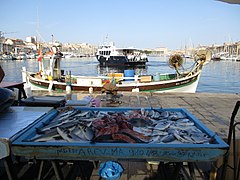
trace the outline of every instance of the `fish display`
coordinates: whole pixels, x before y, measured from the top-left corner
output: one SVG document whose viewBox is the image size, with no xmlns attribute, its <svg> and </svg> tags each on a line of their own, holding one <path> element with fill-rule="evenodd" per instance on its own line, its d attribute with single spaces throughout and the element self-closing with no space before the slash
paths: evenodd
<svg viewBox="0 0 240 180">
<path fill-rule="evenodd" d="M 101 143 L 160 143 L 164 144 L 169 143 L 177 144 L 181 143 L 204 144 L 214 143 L 214 137 L 211 137 L 196 126 L 195 122 L 190 119 L 184 112 L 174 111 L 170 111 L 162 109 L 145 109 L 143 108 L 139 109 L 123 110 L 119 111 L 109 110 L 108 111 L 95 109 L 87 110 L 79 109 L 70 107 L 58 108 L 59 112 L 57 116 L 47 122 L 43 122 L 41 127 L 36 128 L 34 136 L 24 140 L 30 142 L 49 142 L 64 141 L 64 142 Z"/>
</svg>

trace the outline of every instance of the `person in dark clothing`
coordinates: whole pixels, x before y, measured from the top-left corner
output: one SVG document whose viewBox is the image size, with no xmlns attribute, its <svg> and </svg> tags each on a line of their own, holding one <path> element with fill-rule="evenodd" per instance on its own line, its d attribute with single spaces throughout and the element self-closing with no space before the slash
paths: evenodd
<svg viewBox="0 0 240 180">
<path fill-rule="evenodd" d="M 14 103 L 16 95 L 15 94 L 12 90 L 5 88 L 1 88 L 0 86 L 0 113 L 4 110 L 9 107 Z M 5 74 L 0 64 L 0 83 L 1 83 L 5 75 Z"/>
<path fill-rule="evenodd" d="M 0 83 L 1 83 L 5 75 L 5 74 L 0 64 Z"/>
</svg>

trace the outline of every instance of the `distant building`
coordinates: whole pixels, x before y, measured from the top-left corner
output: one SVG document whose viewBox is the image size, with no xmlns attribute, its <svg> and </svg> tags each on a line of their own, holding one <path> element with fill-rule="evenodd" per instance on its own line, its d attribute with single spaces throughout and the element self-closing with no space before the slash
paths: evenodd
<svg viewBox="0 0 240 180">
<path fill-rule="evenodd" d="M 65 43 L 64 45 L 63 43 L 62 50 L 64 52 L 69 52 L 80 55 L 80 56 L 84 56 L 95 55 L 95 54 L 97 51 L 97 46 L 88 44 L 89 43 Z"/>
<path fill-rule="evenodd" d="M 151 49 L 144 49 L 144 52 L 150 56 L 163 56 L 168 55 L 169 51 L 168 48 L 164 47 L 157 47 L 159 48 Z"/>
<path fill-rule="evenodd" d="M 26 37 L 26 42 L 36 44 L 36 36 L 28 36 L 30 37 Z"/>
<path fill-rule="evenodd" d="M 225 53 L 229 55 L 240 55 L 240 42 L 237 42 L 233 43 L 224 43 L 221 45 L 216 45 L 214 44 L 208 48 L 212 51 L 212 52 L 216 54 L 219 53 Z"/>
<path fill-rule="evenodd" d="M 154 50 L 156 54 L 162 56 L 168 54 L 168 48 L 164 47 L 159 47 Z"/>
</svg>

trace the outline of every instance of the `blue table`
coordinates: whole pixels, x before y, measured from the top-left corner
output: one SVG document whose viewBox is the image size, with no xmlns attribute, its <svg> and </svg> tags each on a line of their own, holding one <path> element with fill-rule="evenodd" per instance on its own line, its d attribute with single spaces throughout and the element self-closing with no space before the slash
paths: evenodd
<svg viewBox="0 0 240 180">
<path fill-rule="evenodd" d="M 2 159 L 4 162 L 5 167 L 8 174 L 10 180 L 13 175 L 12 170 L 9 166 L 10 163 L 11 165 L 11 161 L 9 157 L 11 154 L 11 142 L 15 140 L 29 125 L 32 125 L 37 122 L 37 119 L 45 114 L 46 114 L 53 108 L 47 107 L 30 107 L 12 106 L 5 111 L 0 113 L 0 160 Z"/>
</svg>

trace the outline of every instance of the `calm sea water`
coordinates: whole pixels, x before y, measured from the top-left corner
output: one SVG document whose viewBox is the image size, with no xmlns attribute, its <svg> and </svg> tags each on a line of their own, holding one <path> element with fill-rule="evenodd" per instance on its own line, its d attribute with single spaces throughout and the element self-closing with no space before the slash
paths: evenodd
<svg viewBox="0 0 240 180">
<path fill-rule="evenodd" d="M 211 61 L 206 65 L 204 66 L 198 86 L 197 92 L 222 93 L 240 93 L 240 62 L 230 61 Z M 124 69 L 133 69 L 129 67 L 126 68 L 122 67 L 112 68 L 114 67 L 100 67 L 97 60 L 93 56 L 92 58 L 70 59 L 63 59 L 61 65 L 62 69 L 66 71 L 71 71 L 72 74 L 77 75 L 95 75 L 108 73 L 113 72 L 124 72 Z M 25 66 L 29 72 L 30 71 L 36 72 L 38 69 L 38 64 L 37 60 L 27 60 L 5 61 L 1 60 L 0 63 L 4 70 L 6 75 L 3 81 L 22 82 L 21 71 L 22 67 Z M 141 75 L 147 75 L 151 74 L 153 75 L 158 72 L 165 73 L 174 72 L 174 70 L 169 67 L 166 59 L 161 57 L 149 57 L 149 61 L 145 67 L 135 67 L 135 73 Z M 185 63 L 185 69 L 190 68 L 193 61 L 188 59 Z"/>
</svg>

